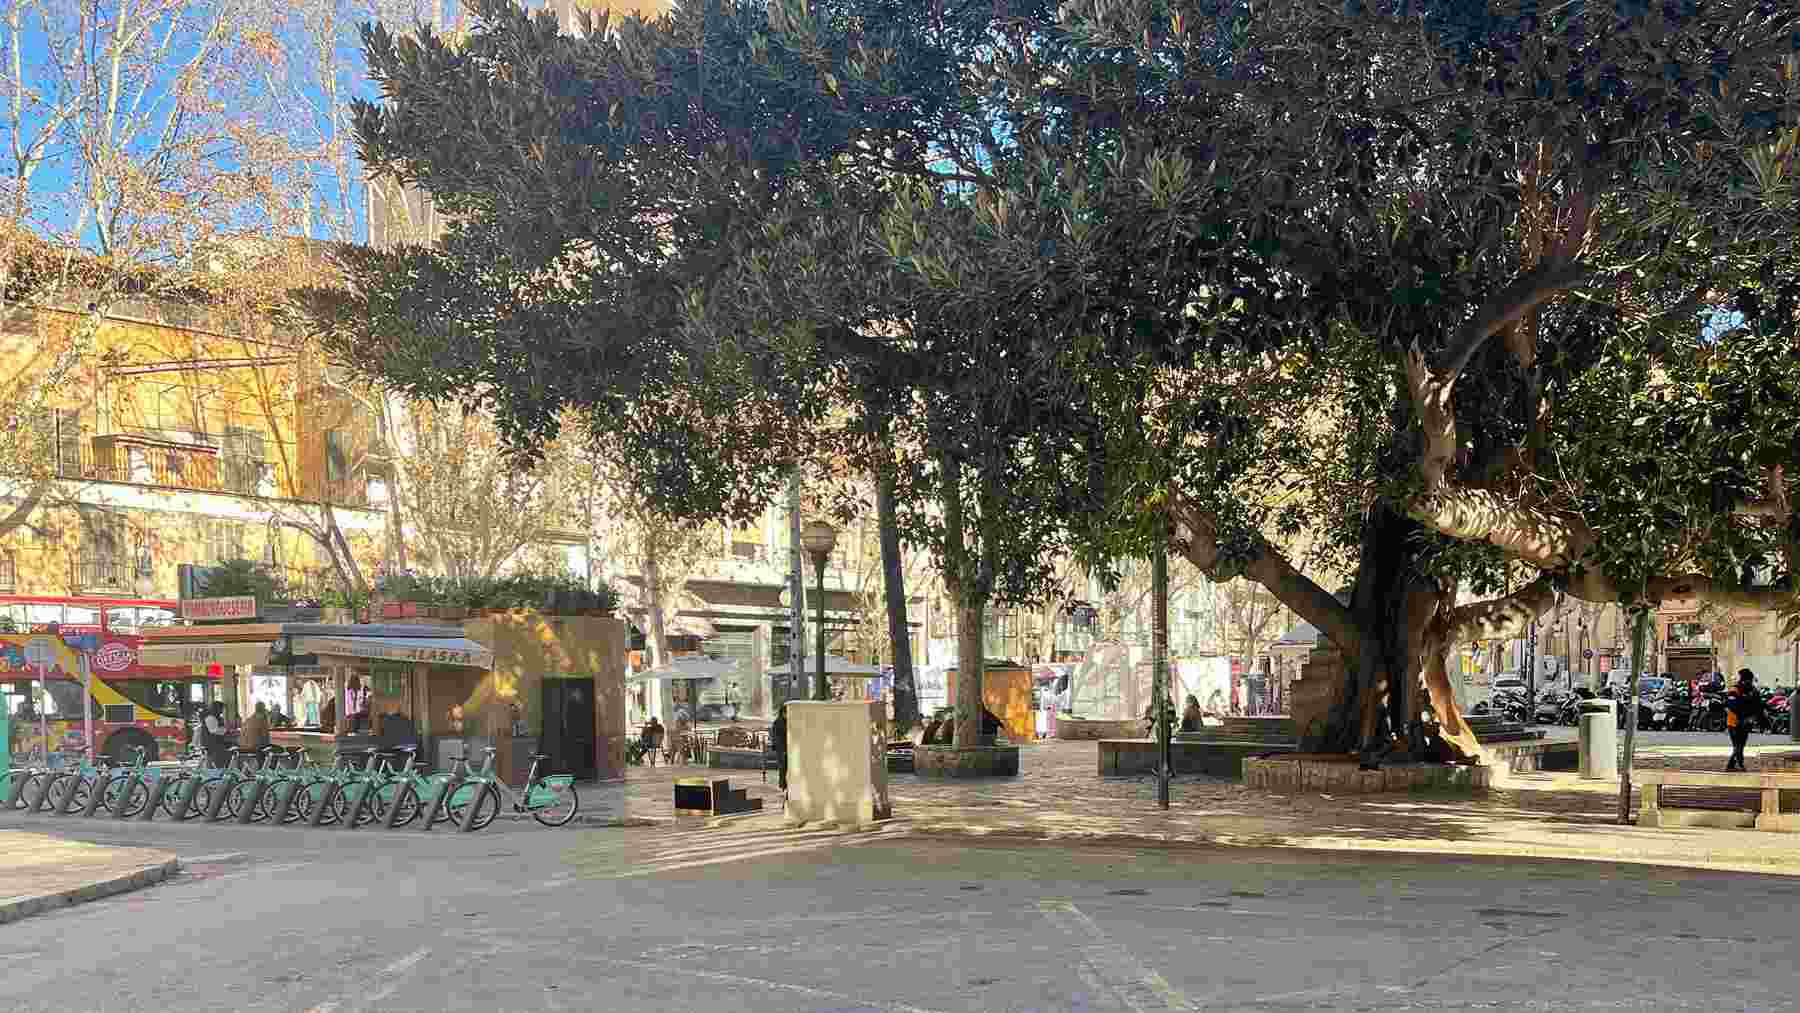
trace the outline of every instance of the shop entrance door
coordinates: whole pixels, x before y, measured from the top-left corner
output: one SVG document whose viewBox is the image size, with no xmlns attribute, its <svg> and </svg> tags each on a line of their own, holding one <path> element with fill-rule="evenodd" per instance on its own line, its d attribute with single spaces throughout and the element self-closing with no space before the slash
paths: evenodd
<svg viewBox="0 0 1800 1013">
<path fill-rule="evenodd" d="M 579 780 L 592 780 L 597 774 L 595 747 L 596 721 L 593 678 L 566 677 L 562 678 L 546 678 L 542 684 L 544 727 L 541 751 L 549 757 L 550 773 L 571 773 Z"/>
</svg>

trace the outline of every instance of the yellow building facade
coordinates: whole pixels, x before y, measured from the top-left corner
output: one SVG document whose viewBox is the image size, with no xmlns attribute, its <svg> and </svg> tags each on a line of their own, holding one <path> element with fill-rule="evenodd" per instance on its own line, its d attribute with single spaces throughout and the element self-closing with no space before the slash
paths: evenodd
<svg viewBox="0 0 1800 1013">
<path fill-rule="evenodd" d="M 329 559 L 315 536 L 327 506 L 364 573 L 372 573 L 382 553 L 384 488 L 370 459 L 376 433 L 369 416 L 352 398 L 333 389 L 299 345 L 200 306 L 145 299 L 119 302 L 99 320 L 70 306 L 17 314 L 0 331 L 0 363 L 18 390 L 29 390 L 33 370 L 44 368 L 45 349 L 80 346 L 78 361 L 27 417 L 35 436 L 0 477 L 0 518 L 15 514 L 12 529 L 0 533 L 0 595 L 176 598 L 178 566 L 242 558 L 262 563 L 297 586 L 322 590 Z"/>
</svg>

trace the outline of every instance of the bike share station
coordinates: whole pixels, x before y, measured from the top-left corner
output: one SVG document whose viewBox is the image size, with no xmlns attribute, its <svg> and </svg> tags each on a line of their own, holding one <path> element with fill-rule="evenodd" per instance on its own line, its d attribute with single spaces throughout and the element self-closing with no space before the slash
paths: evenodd
<svg viewBox="0 0 1800 1013">
<path fill-rule="evenodd" d="M 0 773 L 0 805 L 7 809 L 122 819 L 224 821 L 397 828 L 416 823 L 426 832 L 447 821 L 463 832 L 484 828 L 499 815 L 504 798 L 513 813 L 555 827 L 572 821 L 580 808 L 572 774 L 549 772 L 530 738 L 524 755 L 495 758 L 503 752 L 519 752 L 519 741 L 495 737 L 493 746 L 476 741 L 480 756 L 459 751 L 445 770 L 433 771 L 426 715 L 456 708 L 494 667 L 494 652 L 453 626 L 383 624 L 251 623 L 174 627 L 145 631 L 144 663 L 223 669 L 224 695 L 244 708 L 240 670 L 284 669 L 326 673 L 339 711 L 334 727 L 271 733 L 271 745 L 257 750 L 233 749 L 226 764 L 145 764 L 142 754 L 132 764 L 109 767 L 93 763 L 20 768 Z M 347 698 L 364 703 L 357 714 L 345 713 Z M 347 695 L 351 685 L 367 687 L 366 694 Z"/>
</svg>

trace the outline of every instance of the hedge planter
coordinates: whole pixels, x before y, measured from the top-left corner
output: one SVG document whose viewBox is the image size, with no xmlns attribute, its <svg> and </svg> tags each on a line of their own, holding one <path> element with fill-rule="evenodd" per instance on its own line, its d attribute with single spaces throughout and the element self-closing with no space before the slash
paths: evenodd
<svg viewBox="0 0 1800 1013">
<path fill-rule="evenodd" d="M 1017 777 L 1020 771 L 1020 747 L 1013 745 L 1000 745 L 959 748 L 952 746 L 922 746 L 915 747 L 913 755 L 915 773 L 920 777 L 961 779 L 995 777 Z"/>
</svg>

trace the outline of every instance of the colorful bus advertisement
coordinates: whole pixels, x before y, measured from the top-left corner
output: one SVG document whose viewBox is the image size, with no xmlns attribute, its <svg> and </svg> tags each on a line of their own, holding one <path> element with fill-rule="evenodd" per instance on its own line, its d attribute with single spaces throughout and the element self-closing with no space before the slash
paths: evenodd
<svg viewBox="0 0 1800 1013">
<path fill-rule="evenodd" d="M 151 760 L 178 756 L 188 736 L 185 717 L 205 700 L 209 680 L 186 669 L 149 668 L 139 664 L 140 638 L 101 630 L 67 634 L 34 633 L 0 634 L 0 702 L 11 719 L 11 752 L 18 756 L 60 754 L 67 758 L 87 753 L 87 731 L 91 726 L 95 753 L 121 761 L 131 760 L 143 748 Z M 84 662 L 90 691 L 84 693 Z M 84 696 L 88 712 L 84 720 Z"/>
</svg>

